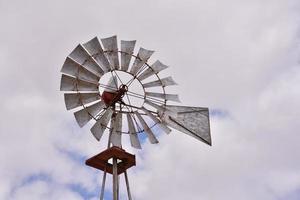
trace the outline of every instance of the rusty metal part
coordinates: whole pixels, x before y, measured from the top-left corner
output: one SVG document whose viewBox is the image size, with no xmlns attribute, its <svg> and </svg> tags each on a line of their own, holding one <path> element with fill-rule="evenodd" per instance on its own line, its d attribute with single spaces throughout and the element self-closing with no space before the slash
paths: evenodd
<svg viewBox="0 0 300 200">
<path fill-rule="evenodd" d="M 102 152 L 86 160 L 86 165 L 97 169 L 103 171 L 106 169 L 107 173 L 113 174 L 113 165 L 108 162 L 111 158 L 115 158 L 119 160 L 120 160 L 117 165 L 118 170 L 117 174 L 121 174 L 131 167 L 136 165 L 136 162 L 135 155 L 131 154 L 120 148 L 115 146 L 113 146 Z"/>
</svg>

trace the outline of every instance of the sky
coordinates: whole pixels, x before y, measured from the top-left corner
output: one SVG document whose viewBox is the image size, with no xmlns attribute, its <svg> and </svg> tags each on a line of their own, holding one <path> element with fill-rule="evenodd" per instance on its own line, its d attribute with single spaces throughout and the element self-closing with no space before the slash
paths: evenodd
<svg viewBox="0 0 300 200">
<path fill-rule="evenodd" d="M 61 67 L 66 57 L 78 43 L 83 43 L 97 36 L 101 38 L 118 35 L 118 39 L 137 40 L 137 46 L 155 50 L 153 59 L 158 59 L 170 66 L 162 75 L 171 75 L 179 85 L 169 90 L 179 94 L 183 105 L 209 107 L 211 112 L 211 130 L 213 146 L 209 146 L 174 130 L 170 135 L 159 134 L 159 144 L 152 145 L 145 141 L 142 150 L 135 150 L 129 147 L 128 140 L 124 141 L 129 152 L 136 154 L 137 166 L 129 170 L 130 185 L 134 199 L 145 200 L 161 199 L 220 200 L 234 199 L 245 200 L 300 200 L 300 125 L 299 121 L 300 111 L 300 42 L 300 2 L 296 0 L 188 0 L 184 1 L 174 0 L 142 0 L 108 1 L 94 0 L 76 1 L 0 0 L 0 87 L 1 91 L 0 118 L 0 199 L 11 200 L 59 200 L 63 199 L 76 200 L 94 200 L 99 198 L 101 173 L 86 166 L 83 162 L 104 148 L 105 142 L 97 142 L 89 131 L 89 127 L 79 128 L 71 112 L 67 112 L 63 100 L 63 94 L 59 91 Z M 109 199 L 111 183 L 108 183 L 105 199 Z"/>
</svg>

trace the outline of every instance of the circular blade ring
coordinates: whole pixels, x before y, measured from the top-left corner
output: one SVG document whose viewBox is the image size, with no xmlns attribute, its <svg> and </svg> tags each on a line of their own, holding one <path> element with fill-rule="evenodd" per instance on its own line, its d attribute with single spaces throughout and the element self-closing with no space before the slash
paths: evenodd
<svg viewBox="0 0 300 200">
<path fill-rule="evenodd" d="M 141 54 L 134 55 L 133 51 L 127 52 L 116 49 L 110 50 L 112 49 L 104 49 L 100 51 L 106 57 L 110 64 L 116 63 L 117 66 L 113 66 L 109 69 L 104 72 L 100 79 L 106 74 L 109 73 L 113 74 L 113 73 L 117 74 L 120 72 L 126 73 L 132 76 L 132 79 L 122 85 L 126 86 L 126 93 L 123 93 L 120 98 L 112 105 L 108 105 L 95 115 L 89 112 L 87 104 L 90 103 L 95 103 L 95 101 L 86 103 L 82 97 L 85 92 L 79 89 L 76 82 L 76 92 L 79 96 L 79 100 L 82 106 L 88 113 L 91 118 L 96 121 L 99 119 L 106 109 L 112 108 L 114 113 L 129 114 L 133 114 L 138 111 L 139 115 L 147 115 L 147 113 L 139 112 L 146 108 L 144 106 L 146 100 L 158 105 L 158 106 L 165 107 L 167 104 L 168 98 L 166 98 L 168 94 L 166 94 L 165 87 L 164 78 L 163 80 L 159 77 L 158 73 L 167 67 L 154 68 L 156 63 L 163 65 L 158 61 L 151 65 L 148 63 L 148 56 L 143 55 L 139 56 Z M 112 57 L 113 53 L 119 54 L 120 56 L 125 55 L 132 57 L 131 61 L 136 60 L 143 62 L 142 66 L 139 68 L 134 70 L 135 74 L 130 72 L 131 65 L 123 70 L 119 64 L 116 55 L 113 59 L 116 59 L 112 62 Z M 164 98 L 158 98 L 155 96 L 149 96 L 145 95 L 148 94 L 145 87 L 143 85 L 142 81 L 148 77 L 152 77 L 156 79 L 155 87 L 160 86 L 162 92 L 158 94 Z M 143 89 L 143 94 L 137 94 L 130 91 L 130 86 L 136 79 Z M 125 104 L 122 100 L 125 98 L 138 98 L 143 99 L 142 105 L 138 107 L 129 103 Z M 90 56 L 86 60 L 92 59 L 98 56 L 99 52 L 90 52 L 87 50 Z M 146 131 L 142 128 L 136 127 L 136 133 L 142 133 Z M 156 112 L 149 110 L 148 111 L 153 113 L 159 118 L 158 112 L 156 107 L 150 107 L 155 110 L 156 108 Z M 101 96 L 100 87 L 105 87 L 99 84 L 98 95 L 99 93 L 99 100 L 102 101 Z M 148 76 L 140 80 L 139 76 L 144 73 L 145 74 L 146 70 L 148 74 L 143 77 Z M 159 123 L 155 121 L 153 125 L 147 126 L 151 129 Z M 116 131 L 124 134 L 129 134 L 129 130 L 127 131 L 121 130 L 123 131 Z M 143 49 L 144 52 L 149 52 L 152 54 L 154 51 L 147 50 Z M 103 70 L 106 66 L 101 66 L 101 63 L 98 63 Z M 109 131 L 112 128 L 107 125 L 106 127 Z M 82 69 L 86 69 L 84 65 L 81 65 Z M 147 58 L 147 60 L 142 59 L 143 56 Z M 76 80 L 80 80 L 77 76 Z M 98 59 L 93 59 L 96 61 Z M 117 90 L 120 91 L 120 88 Z M 150 70 L 151 72 L 149 76 Z M 138 124 L 135 125 L 138 126 Z"/>
</svg>

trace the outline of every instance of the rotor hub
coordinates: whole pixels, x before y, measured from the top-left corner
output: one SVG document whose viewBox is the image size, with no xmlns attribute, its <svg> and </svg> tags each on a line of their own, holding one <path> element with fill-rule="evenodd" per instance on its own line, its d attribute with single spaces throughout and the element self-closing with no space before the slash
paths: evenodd
<svg viewBox="0 0 300 200">
<path fill-rule="evenodd" d="M 102 99 L 107 106 L 112 106 L 117 102 L 122 102 L 122 99 L 128 90 L 128 89 L 127 85 L 122 84 L 116 92 L 104 91 L 101 96 Z"/>
</svg>

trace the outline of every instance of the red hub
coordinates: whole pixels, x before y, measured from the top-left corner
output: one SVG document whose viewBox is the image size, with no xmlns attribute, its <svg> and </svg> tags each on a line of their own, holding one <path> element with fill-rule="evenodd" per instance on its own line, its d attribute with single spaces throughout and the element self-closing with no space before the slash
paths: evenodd
<svg viewBox="0 0 300 200">
<path fill-rule="evenodd" d="M 109 106 L 113 105 L 117 102 L 122 100 L 123 97 L 127 91 L 128 87 L 125 85 L 121 85 L 118 91 L 114 92 L 112 92 L 104 91 L 101 96 L 102 99 L 107 106 Z"/>
<path fill-rule="evenodd" d="M 116 97 L 117 93 L 110 92 L 104 91 L 101 96 L 102 99 L 106 105 L 108 105 L 112 102 L 115 97 Z"/>
</svg>

